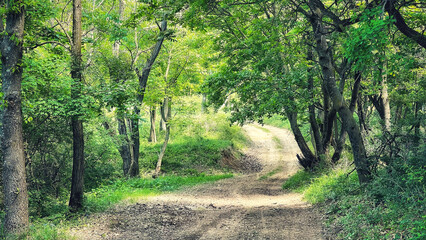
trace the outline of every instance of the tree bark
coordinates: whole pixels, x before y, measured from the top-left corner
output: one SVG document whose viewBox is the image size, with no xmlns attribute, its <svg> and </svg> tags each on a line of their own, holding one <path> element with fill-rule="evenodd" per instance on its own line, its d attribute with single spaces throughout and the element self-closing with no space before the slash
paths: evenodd
<svg viewBox="0 0 426 240">
<path fill-rule="evenodd" d="M 146 89 L 148 78 L 153 65 L 161 49 L 165 36 L 164 34 L 167 29 L 167 21 L 165 18 L 160 25 L 160 36 L 157 41 L 151 53 L 151 56 L 147 60 L 141 73 L 137 67 L 135 70 L 138 77 L 139 83 L 139 87 L 138 91 L 137 98 L 139 105 L 134 107 L 134 115 L 131 122 L 132 129 L 131 134 L 131 138 L 133 145 L 133 152 L 134 156 L 131 167 L 130 174 L 132 176 L 139 175 L 139 167 L 138 163 L 140 143 L 139 132 L 139 115 L 140 111 L 139 106 L 142 105 Z"/>
<path fill-rule="evenodd" d="M 352 148 L 354 157 L 354 161 L 360 183 L 368 183 L 371 179 L 371 172 L 360 130 L 354 118 L 352 113 L 346 105 L 344 99 L 337 86 L 334 76 L 334 68 L 332 63 L 331 50 L 326 38 L 326 31 L 323 26 L 322 21 L 322 14 L 320 9 L 310 0 L 309 4 L 312 10 L 312 15 L 308 16 L 312 25 L 316 43 L 316 50 L 319 57 L 319 62 L 323 75 L 325 87 L 333 103 L 333 108 L 337 110 L 342 119 L 344 128 L 348 133 Z"/>
<path fill-rule="evenodd" d="M 302 156 L 297 155 L 299 162 L 305 169 L 309 170 L 313 168 L 318 162 L 319 160 L 312 152 L 306 142 L 297 124 L 297 113 L 293 112 L 294 113 L 287 112 L 287 117 L 289 120 L 292 131 L 295 137 L 295 139 L 302 153 Z"/>
<path fill-rule="evenodd" d="M 135 69 L 139 80 L 139 84 L 138 99 L 139 103 L 142 104 L 144 97 L 145 90 L 150 72 L 155 61 L 161 49 L 165 36 L 161 34 L 163 34 L 167 29 L 167 20 L 162 20 L 160 28 L 160 36 L 157 41 L 151 53 L 151 55 L 147 60 L 141 73 L 137 68 Z"/>
<path fill-rule="evenodd" d="M 131 134 L 131 145 L 132 155 L 132 159 L 129 171 L 129 176 L 131 177 L 135 177 L 139 176 L 139 156 L 140 144 L 139 123 L 139 117 L 140 111 L 139 107 L 135 106 L 134 107 L 133 116 L 131 117 L 130 122 L 131 130 L 130 128 Z"/>
<path fill-rule="evenodd" d="M 311 127 L 313 138 L 313 140 L 317 156 L 322 153 L 323 153 L 324 148 L 323 147 L 321 138 L 320 134 L 320 130 L 316 119 L 314 101 L 314 81 L 312 73 L 312 68 L 311 66 L 308 70 L 308 89 L 312 100 L 312 104 L 309 105 L 309 120 Z M 307 60 L 309 61 L 313 61 L 313 53 L 310 47 L 307 54 Z"/>
<path fill-rule="evenodd" d="M 119 152 L 121 156 L 123 163 L 123 172 L 124 176 L 127 176 L 129 172 L 130 167 L 132 160 L 132 155 L 130 147 L 130 139 L 129 141 L 127 130 L 125 118 L 121 116 L 117 117 L 118 126 L 118 130 L 120 139 L 120 143 Z"/>
<path fill-rule="evenodd" d="M 332 162 L 335 163 L 340 159 L 341 155 L 345 142 L 347 133 L 346 132 L 344 128 L 342 122 L 342 125 L 339 137 L 336 144 L 335 151 L 332 157 Z M 355 75 L 355 80 L 352 92 L 350 105 L 349 106 L 349 110 L 353 113 L 355 109 L 360 87 L 361 78 L 361 74 L 362 73 L 358 72 Z"/>
<path fill-rule="evenodd" d="M 155 107 L 151 107 L 150 112 L 150 124 L 151 122 L 150 129 L 150 134 L 148 140 L 148 142 L 157 142 L 155 127 L 156 113 L 156 107 L 154 106 Z"/>
<path fill-rule="evenodd" d="M 154 178 L 158 177 L 159 173 L 160 173 L 162 164 L 162 160 L 164 156 L 166 148 L 168 144 L 170 133 L 170 124 L 167 122 L 170 120 L 171 116 L 171 99 L 167 97 L 165 98 L 164 99 L 164 105 L 167 106 L 167 112 L 164 111 L 164 109 L 161 113 L 161 116 L 163 120 L 166 124 L 166 128 L 165 139 L 159 155 L 158 160 L 156 166 L 155 173 L 154 171 L 153 178 Z"/>
<path fill-rule="evenodd" d="M 82 82 L 82 58 L 81 54 L 82 38 L 82 30 L 81 26 L 82 10 L 81 0 L 73 0 L 73 31 L 72 29 L 73 39 L 71 53 L 72 62 L 71 71 L 71 76 L 74 82 L 72 87 L 71 94 L 75 104 L 74 108 L 77 113 L 71 117 L 71 121 L 73 136 L 73 164 L 71 188 L 71 192 L 69 204 L 71 211 L 77 211 L 81 209 L 83 205 L 84 174 L 84 139 L 83 124 L 79 113 L 78 113 L 81 107 L 79 100 L 81 94 Z"/>
<path fill-rule="evenodd" d="M 22 73 L 23 41 L 25 18 L 25 10 L 21 1 L 8 1 L 6 8 L 6 29 L 4 29 L 3 20 L 5 16 L 1 16 L 1 32 L 5 31 L 6 34 L 1 34 L 0 38 L 0 42 L 2 69 L 2 88 L 4 105 L 2 123 L 3 134 L 2 138 L 3 166 L 3 183 L 5 214 L 4 227 L 6 235 L 24 233 L 27 229 L 29 224 L 28 203 L 28 195 L 26 182 L 25 161 L 22 120 L 21 91 Z M 5 3 L 1 2 L 2 8 Z"/>
</svg>

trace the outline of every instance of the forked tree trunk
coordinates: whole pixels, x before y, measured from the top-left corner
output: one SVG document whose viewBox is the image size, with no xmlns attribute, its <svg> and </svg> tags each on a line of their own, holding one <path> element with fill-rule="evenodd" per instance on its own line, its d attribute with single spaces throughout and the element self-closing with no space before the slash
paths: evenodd
<svg viewBox="0 0 426 240">
<path fill-rule="evenodd" d="M 150 142 L 157 142 L 155 127 L 156 115 L 156 107 L 154 106 L 155 107 L 151 107 L 150 112 L 150 134 L 148 140 Z"/>
<path fill-rule="evenodd" d="M 349 108 L 345 104 L 344 99 L 337 86 L 334 76 L 334 69 L 332 61 L 330 45 L 327 42 L 326 33 L 327 31 L 323 27 L 321 11 L 314 1 L 310 0 L 309 4 L 312 10 L 312 15 L 308 16 L 312 25 L 316 43 L 316 50 L 319 57 L 319 62 L 323 75 L 325 87 L 333 103 L 333 108 L 337 110 L 342 119 L 344 128 L 348 133 L 352 148 L 354 157 L 354 161 L 360 183 L 368 183 L 371 179 L 371 171 L 360 130 Z"/>
<path fill-rule="evenodd" d="M 340 159 L 346 139 L 346 135 L 347 135 L 346 131 L 343 126 L 343 122 L 340 133 L 340 134 L 336 141 L 337 141 L 336 144 L 335 151 L 332 157 L 332 162 L 335 163 Z M 353 113 L 355 109 L 358 98 L 360 86 L 361 78 L 361 74 L 362 73 L 358 72 L 355 75 L 355 80 L 352 92 L 350 105 L 349 106 L 350 111 Z"/>
<path fill-rule="evenodd" d="M 7 10 L 6 23 L 6 29 L 4 29 L 3 21 L 4 17 L 0 15 L 0 31 L 8 33 L 0 35 L 0 44 L 2 67 L 2 86 L 4 105 L 2 122 L 3 134 L 2 144 L 3 160 L 3 184 L 5 213 L 4 228 L 6 234 L 17 234 L 25 232 L 29 225 L 28 202 L 28 195 L 26 182 L 25 161 L 22 121 L 21 92 L 22 73 L 23 41 L 25 14 L 22 1 L 8 1 L 6 6 L 1 0 L 0 7 L 6 7 Z"/>
<path fill-rule="evenodd" d="M 167 106 L 167 113 L 164 111 L 161 112 L 161 116 L 166 124 L 166 128 L 165 139 L 158 158 L 155 171 L 152 177 L 155 178 L 157 178 L 160 173 L 162 164 L 162 160 L 164 156 L 168 144 L 170 133 L 170 124 L 167 122 L 170 120 L 171 116 L 171 99 L 167 97 L 165 98 L 164 99 L 164 105 Z"/>
<path fill-rule="evenodd" d="M 77 211 L 82 208 L 83 204 L 84 173 L 84 141 L 83 124 L 79 114 L 72 115 L 71 121 L 73 136 L 73 167 L 72 174 L 71 191 L 69 205 L 71 211 Z M 72 63 L 71 68 L 71 76 L 73 79 L 71 94 L 72 99 L 76 100 L 74 108 L 78 113 L 82 105 L 78 104 L 81 93 L 82 83 L 82 59 L 81 53 L 82 35 L 81 22 L 82 12 L 81 0 L 73 0 L 73 40 L 71 52 Z"/>
<path fill-rule="evenodd" d="M 139 115 L 140 111 L 139 106 L 142 105 L 146 89 L 148 78 L 153 65 L 162 47 L 163 42 L 165 38 L 164 33 L 167 29 L 167 21 L 165 18 L 160 25 L 160 36 L 152 50 L 151 55 L 147 60 L 141 73 L 137 67 L 135 70 L 137 74 L 139 82 L 139 86 L 137 99 L 140 105 L 134 107 L 134 117 L 132 117 L 132 124 L 131 138 L 133 145 L 133 151 L 134 157 L 131 166 L 130 175 L 135 176 L 139 175 L 139 165 L 138 163 L 140 143 L 139 132 Z"/>
</svg>

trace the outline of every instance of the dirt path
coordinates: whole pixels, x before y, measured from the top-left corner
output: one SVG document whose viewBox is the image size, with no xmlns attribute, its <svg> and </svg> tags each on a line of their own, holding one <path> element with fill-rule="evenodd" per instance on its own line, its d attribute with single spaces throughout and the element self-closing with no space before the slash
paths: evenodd
<svg viewBox="0 0 426 240">
<path fill-rule="evenodd" d="M 302 201 L 300 194 L 286 192 L 281 189 L 281 185 L 288 176 L 295 173 L 299 169 L 295 154 L 299 150 L 290 131 L 268 126 L 248 125 L 243 127 L 253 142 L 252 147 L 246 149 L 245 154 L 256 157 L 264 169 L 257 173 L 247 174 L 209 184 L 202 185 L 177 192 L 153 197 L 147 201 L 125 206 L 118 206 L 105 213 L 99 214 L 89 218 L 89 225 L 70 231 L 79 239 L 298 239 L 323 239 L 321 231 L 321 224 L 319 218 L 310 206 Z"/>
</svg>

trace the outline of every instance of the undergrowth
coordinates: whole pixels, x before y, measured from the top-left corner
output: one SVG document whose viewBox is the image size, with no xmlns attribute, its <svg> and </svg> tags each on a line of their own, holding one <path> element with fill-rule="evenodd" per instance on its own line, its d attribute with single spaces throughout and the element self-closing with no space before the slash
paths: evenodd
<svg viewBox="0 0 426 240">
<path fill-rule="evenodd" d="M 357 173 L 348 168 L 322 169 L 311 172 L 301 170 L 290 178 L 283 184 L 283 188 L 293 190 L 297 192 L 303 192 L 305 200 L 320 207 L 327 217 L 326 226 L 340 239 L 426 239 L 426 147 L 422 146 L 418 151 L 413 151 L 405 157 L 395 158 L 392 163 L 378 169 L 372 182 L 365 186 L 359 186 Z"/>
<path fill-rule="evenodd" d="M 14 237 L 18 239 L 72 239 L 67 233 L 67 229 L 79 223 L 81 218 L 90 214 L 104 211 L 113 205 L 125 201 L 136 201 L 154 195 L 176 190 L 185 187 L 232 177 L 230 170 L 220 164 L 222 153 L 225 149 L 241 149 L 248 142 L 240 127 L 230 125 L 225 113 L 201 113 L 201 97 L 188 97 L 175 102 L 173 110 L 176 114 L 170 122 L 171 128 L 171 138 L 163 159 L 162 172 L 158 178 L 152 179 L 150 173 L 155 167 L 164 136 L 164 132 L 158 132 L 158 143 L 147 143 L 149 129 L 147 121 L 142 121 L 141 136 L 140 169 L 143 175 L 150 176 L 140 178 L 128 179 L 120 177 L 121 173 L 121 159 L 112 156 L 120 157 L 118 154 L 106 155 L 111 163 L 106 170 L 99 166 L 95 168 L 89 164 L 87 171 L 91 175 L 87 179 L 93 182 L 90 186 L 86 186 L 84 208 L 81 212 L 74 214 L 69 213 L 67 204 L 68 200 L 68 192 L 60 192 L 57 196 L 46 194 L 41 191 L 30 191 L 30 213 L 31 225 L 28 233 L 24 236 Z M 117 151 L 112 142 L 108 144 L 93 144 L 102 154 L 101 147 L 109 146 L 107 150 L 112 152 Z M 2 221 L 0 221 L 0 240 L 5 238 L 2 227 Z M 103 135 L 98 139 L 100 143 L 105 143 L 104 139 L 108 139 L 108 135 Z M 92 151 L 91 159 L 98 159 L 97 151 Z M 0 220 L 4 220 L 4 212 L 0 210 Z M 141 116 L 146 119 L 150 116 Z"/>
</svg>

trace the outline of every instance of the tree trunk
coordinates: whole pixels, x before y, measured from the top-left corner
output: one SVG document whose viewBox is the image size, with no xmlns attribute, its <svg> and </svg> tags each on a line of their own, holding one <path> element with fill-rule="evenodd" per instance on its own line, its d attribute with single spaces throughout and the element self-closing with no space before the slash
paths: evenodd
<svg viewBox="0 0 426 240">
<path fill-rule="evenodd" d="M 140 111 L 138 107 L 134 105 L 134 110 L 133 115 L 130 120 L 131 142 L 132 160 L 130 165 L 129 174 L 130 177 L 135 177 L 139 176 L 139 161 L 138 163 L 139 157 L 140 142 L 139 127 L 139 117 Z"/>
<path fill-rule="evenodd" d="M 5 33 L 0 36 L 0 42 L 2 69 L 2 86 L 4 105 L 2 122 L 3 134 L 2 144 L 3 160 L 3 184 L 5 213 L 4 228 L 6 234 L 17 234 L 25 232 L 29 225 L 28 202 L 28 195 L 26 182 L 25 161 L 22 121 L 21 92 L 21 87 L 23 67 L 22 68 L 23 46 L 23 40 L 25 17 L 25 11 L 20 1 L 8 1 L 6 6 L 7 12 Z M 4 29 L 3 21 L 4 16 L 1 16 L 0 29 L 2 33 Z"/>
<path fill-rule="evenodd" d="M 333 103 L 333 108 L 337 110 L 342 119 L 344 128 L 348 133 L 352 148 L 354 157 L 354 161 L 360 183 L 368 183 L 371 179 L 371 172 L 360 130 L 349 108 L 344 104 L 344 99 L 337 86 L 334 76 L 334 68 L 332 63 L 331 50 L 326 38 L 326 31 L 322 24 L 322 16 L 321 11 L 312 0 L 310 0 L 309 4 L 313 12 L 310 18 L 316 43 L 316 50 L 319 57 L 319 64 L 320 64 L 324 80 L 325 87 Z"/>
<path fill-rule="evenodd" d="M 150 129 L 150 134 L 148 140 L 150 142 L 157 142 L 155 127 L 156 113 L 156 107 L 154 106 L 155 107 L 151 107 L 150 112 L 150 124 L 151 122 Z"/>
<path fill-rule="evenodd" d="M 316 152 L 316 155 L 322 154 L 324 149 L 322 143 L 320 134 L 320 130 L 316 119 L 314 101 L 314 80 L 312 74 L 312 68 L 311 66 L 308 70 L 308 89 L 312 100 L 312 104 L 309 105 L 309 120 L 313 137 L 313 140 Z M 307 54 L 307 60 L 309 61 L 313 61 L 313 53 L 310 47 Z"/>
<path fill-rule="evenodd" d="M 123 163 L 123 173 L 126 177 L 129 173 L 129 171 L 132 159 L 132 155 L 130 147 L 130 139 L 129 141 L 127 130 L 125 118 L 123 117 L 118 116 L 117 118 L 118 126 L 118 130 L 120 139 L 120 143 L 119 152 L 121 156 Z"/>
<path fill-rule="evenodd" d="M 335 163 L 340 159 L 341 155 L 345 142 L 347 133 L 346 132 L 344 128 L 342 123 L 340 134 L 336 141 L 337 141 L 334 154 L 333 154 L 332 158 L 332 162 Z M 352 113 L 353 113 L 355 109 L 360 87 L 361 78 L 361 74 L 362 73 L 358 72 L 355 75 L 355 80 L 352 92 L 350 105 L 349 108 Z"/>
<path fill-rule="evenodd" d="M 312 152 L 306 142 L 297 124 L 297 113 L 289 113 L 288 111 L 287 115 L 287 119 L 288 117 L 291 127 L 292 131 L 295 137 L 295 139 L 302 153 L 302 156 L 297 155 L 299 162 L 305 169 L 309 170 L 313 168 L 318 162 L 319 160 Z"/>
<path fill-rule="evenodd" d="M 71 121 L 73 136 L 73 164 L 71 188 L 71 192 L 69 204 L 71 211 L 77 211 L 82 208 L 83 204 L 84 173 L 84 141 L 83 124 L 78 113 L 72 116 Z M 81 106 L 78 102 L 81 94 L 82 82 L 82 66 L 81 45 L 82 35 L 81 23 L 82 11 L 81 0 L 73 0 L 73 40 L 71 52 L 72 63 L 71 70 L 71 76 L 74 80 L 71 92 L 72 98 L 75 102 L 74 110 L 79 113 Z"/>
<path fill-rule="evenodd" d="M 135 70 L 138 77 L 139 82 L 139 86 L 137 98 L 139 105 L 134 107 L 134 115 L 132 118 L 131 125 L 132 129 L 131 134 L 131 138 L 133 145 L 133 159 L 130 170 L 130 175 L 135 176 L 139 175 L 139 167 L 138 163 L 140 143 L 139 132 L 139 115 L 140 111 L 139 106 L 142 105 L 146 89 L 148 78 L 153 65 L 161 49 L 165 36 L 161 34 L 167 30 L 167 21 L 165 18 L 160 25 L 160 36 L 152 50 L 151 55 L 147 60 L 141 73 L 137 67 Z"/>
<path fill-rule="evenodd" d="M 166 110 L 167 108 L 167 113 L 166 111 L 162 111 L 161 114 L 161 116 L 163 120 L 166 124 L 166 128 L 165 139 L 159 155 L 156 167 L 155 172 L 153 175 L 153 178 L 159 177 L 158 176 L 161 170 L 162 160 L 164 156 L 167 145 L 169 140 L 170 132 L 170 124 L 167 122 L 170 120 L 171 116 L 171 98 L 170 100 L 167 96 L 164 100 L 164 105 L 168 107 L 165 107 Z"/>
<path fill-rule="evenodd" d="M 143 69 L 141 73 L 138 68 L 135 69 L 139 80 L 139 83 L 138 100 L 141 105 L 143 102 L 145 90 L 150 72 L 155 61 L 161 49 L 164 39 L 164 35 L 159 35 L 162 37 L 159 37 L 153 49 L 152 50 L 150 58 L 148 58 L 146 63 L 145 64 Z M 160 29 L 160 33 L 164 33 L 167 29 L 167 20 L 163 20 L 161 23 Z"/>
<path fill-rule="evenodd" d="M 329 95 L 323 83 L 322 87 L 323 97 L 323 112 L 322 133 L 322 148 L 319 150 L 320 154 L 324 154 L 327 152 L 328 146 L 331 140 L 332 134 L 333 121 L 332 121 L 335 115 L 335 110 L 333 109 L 330 110 L 330 99 Z"/>
</svg>

